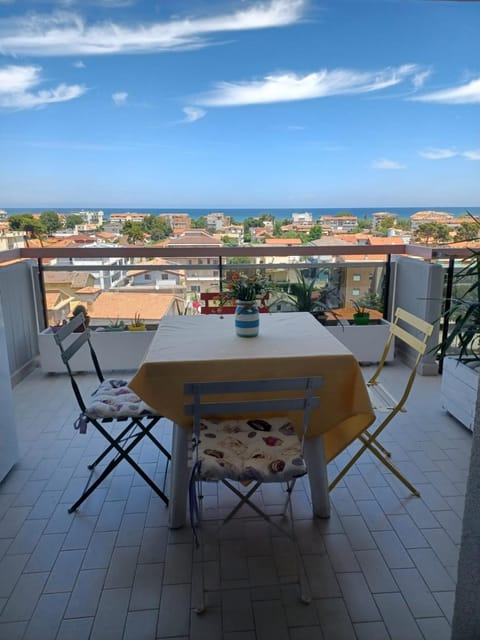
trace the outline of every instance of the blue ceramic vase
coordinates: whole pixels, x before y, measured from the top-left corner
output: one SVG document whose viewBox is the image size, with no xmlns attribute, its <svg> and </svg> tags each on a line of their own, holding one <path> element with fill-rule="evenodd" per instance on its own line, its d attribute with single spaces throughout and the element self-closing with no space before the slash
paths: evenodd
<svg viewBox="0 0 480 640">
<path fill-rule="evenodd" d="M 240 337 L 252 338 L 257 336 L 259 332 L 259 312 L 256 300 L 250 301 L 243 301 L 237 300 L 237 304 L 235 312 L 235 326 L 236 334 Z"/>
</svg>

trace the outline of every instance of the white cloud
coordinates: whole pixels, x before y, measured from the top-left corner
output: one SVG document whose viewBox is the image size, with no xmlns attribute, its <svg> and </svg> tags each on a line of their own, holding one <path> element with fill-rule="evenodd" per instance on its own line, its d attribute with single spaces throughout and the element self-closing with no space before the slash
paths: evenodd
<svg viewBox="0 0 480 640">
<path fill-rule="evenodd" d="M 441 148 L 433 148 L 424 151 L 420 151 L 419 154 L 421 157 L 432 160 L 438 160 L 450 158 L 459 155 L 457 151 L 451 149 Z"/>
<path fill-rule="evenodd" d="M 74 61 L 73 66 L 76 68 L 81 69 L 86 68 L 86 66 L 83 61 L 80 60 L 75 62 Z"/>
<path fill-rule="evenodd" d="M 291 72 L 269 75 L 262 79 L 249 82 L 227 82 L 218 84 L 214 90 L 197 98 L 195 102 L 200 105 L 217 107 L 269 103 L 302 100 L 338 95 L 358 94 L 372 92 L 387 88 L 396 85 L 409 78 L 413 78 L 419 71 L 419 67 L 415 65 L 404 65 L 397 68 L 389 68 L 379 71 L 366 72 L 344 69 L 328 70 L 324 69 L 301 76 Z"/>
<path fill-rule="evenodd" d="M 400 163 L 386 158 L 382 158 L 372 162 L 372 168 L 383 170 L 396 170 L 405 169 L 406 166 Z"/>
<path fill-rule="evenodd" d="M 12 65 L 0 68 L 0 95 L 7 94 L 24 92 L 39 82 L 40 67 L 34 66 L 23 66 Z"/>
<path fill-rule="evenodd" d="M 206 111 L 200 108 L 196 107 L 186 107 L 182 109 L 185 115 L 185 119 L 181 122 L 187 123 L 191 123 L 196 121 L 206 116 Z"/>
<path fill-rule="evenodd" d="M 429 93 L 411 98 L 413 100 L 425 102 L 429 102 L 451 104 L 480 104 L 480 78 L 478 78 L 458 87 L 449 88 Z"/>
<path fill-rule="evenodd" d="M 413 85 L 416 90 L 420 89 L 431 74 L 431 70 L 423 70 L 414 75 L 413 80 Z"/>
<path fill-rule="evenodd" d="M 468 150 L 464 152 L 461 153 L 461 155 L 471 160 L 480 160 L 480 149 L 475 149 L 477 150 Z"/>
<path fill-rule="evenodd" d="M 126 92 L 116 92 L 112 94 L 112 99 L 115 104 L 115 105 L 120 106 L 124 105 L 126 102 L 128 97 L 128 93 Z"/>
<path fill-rule="evenodd" d="M 28 109 L 43 106 L 51 103 L 68 101 L 80 97 L 88 90 L 84 85 L 71 85 L 61 84 L 52 89 L 31 91 L 42 82 L 41 75 L 41 68 L 36 66 L 24 66 L 12 65 L 0 68 L 0 108 L 21 109 Z"/>
<path fill-rule="evenodd" d="M 0 36 L 3 54 L 43 56 L 90 55 L 133 53 L 205 47 L 211 43 L 205 37 L 215 33 L 266 28 L 282 27 L 299 21 L 303 14 L 307 0 L 270 0 L 266 2 L 257 2 L 233 12 L 201 18 L 173 19 L 169 21 L 131 25 L 116 23 L 111 20 L 91 25 L 87 24 L 79 14 L 73 12 L 59 11 L 49 15 L 31 14 L 23 17 L 7 18 L 0 21 Z"/>
<path fill-rule="evenodd" d="M 480 160 L 480 149 L 476 149 L 463 151 L 455 151 L 457 150 L 442 148 L 444 149 L 432 149 L 434 148 L 428 150 L 419 152 L 419 155 L 426 159 L 435 160 L 439 160 L 451 158 L 456 156 L 460 156 L 466 158 L 470 160 Z"/>
</svg>

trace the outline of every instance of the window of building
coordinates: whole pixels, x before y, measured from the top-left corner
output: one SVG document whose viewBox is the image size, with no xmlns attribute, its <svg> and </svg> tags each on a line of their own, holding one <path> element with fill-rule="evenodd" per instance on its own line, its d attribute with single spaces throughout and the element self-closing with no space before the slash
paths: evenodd
<svg viewBox="0 0 480 640">
<path fill-rule="evenodd" d="M 352 296 L 360 296 L 360 289 L 358 288 L 353 288 L 352 291 Z"/>
<path fill-rule="evenodd" d="M 144 279 L 147 281 L 151 280 L 151 274 L 149 273 L 145 273 L 144 275 Z"/>
<path fill-rule="evenodd" d="M 201 265 L 203 264 L 203 259 L 198 259 L 198 264 Z"/>
<path fill-rule="evenodd" d="M 169 278 L 168 273 L 162 273 L 161 275 L 161 279 L 164 280 L 168 280 Z"/>
<path fill-rule="evenodd" d="M 201 289 L 200 285 L 192 285 L 191 287 L 191 291 L 193 292 L 197 292 L 199 293 Z"/>
<path fill-rule="evenodd" d="M 213 275 L 214 277 L 218 277 L 219 273 L 219 271 L 217 270 L 213 270 Z"/>
<path fill-rule="evenodd" d="M 354 275 L 353 273 L 352 279 L 353 281 L 357 281 L 357 282 L 361 280 L 361 275 L 357 273 L 355 273 Z"/>
</svg>

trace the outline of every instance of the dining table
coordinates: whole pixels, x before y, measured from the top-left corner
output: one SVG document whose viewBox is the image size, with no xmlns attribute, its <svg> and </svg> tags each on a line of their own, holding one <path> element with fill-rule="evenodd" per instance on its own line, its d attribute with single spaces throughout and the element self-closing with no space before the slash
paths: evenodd
<svg viewBox="0 0 480 640">
<path fill-rule="evenodd" d="M 262 314 L 259 335 L 253 338 L 238 337 L 235 333 L 234 316 L 225 315 L 166 316 L 160 321 L 154 337 L 130 385 L 145 402 L 174 423 L 172 451 L 172 471 L 170 487 L 169 526 L 175 528 L 185 525 L 189 475 L 188 451 L 191 438 L 192 417 L 185 414 L 185 384 L 200 381 L 253 380 L 288 377 L 321 376 L 324 382 L 318 392 L 320 400 L 319 407 L 311 411 L 310 420 L 304 442 L 304 454 L 307 466 L 311 493 L 313 516 L 328 518 L 330 514 L 330 506 L 327 475 L 327 464 L 375 420 L 366 385 L 359 364 L 352 353 L 309 313 L 299 312 Z"/>
</svg>

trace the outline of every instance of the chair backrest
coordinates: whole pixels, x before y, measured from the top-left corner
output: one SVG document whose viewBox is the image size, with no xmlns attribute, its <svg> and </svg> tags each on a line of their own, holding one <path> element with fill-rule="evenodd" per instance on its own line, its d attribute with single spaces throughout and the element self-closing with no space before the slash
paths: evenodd
<svg viewBox="0 0 480 640">
<path fill-rule="evenodd" d="M 297 411 L 303 412 L 303 435 L 306 431 L 309 423 L 311 409 L 319 407 L 319 398 L 314 396 L 314 392 L 321 386 L 323 381 L 322 377 L 309 377 L 213 382 L 197 382 L 184 384 L 184 394 L 193 397 L 193 403 L 185 404 L 185 414 L 194 417 L 194 431 L 197 435 L 200 431 L 200 422 L 202 417 L 206 417 L 243 415 L 255 413 L 262 414 Z M 248 399 L 222 399 L 223 394 L 231 396 L 236 394 L 249 395 Z M 272 393 L 291 394 L 287 396 L 272 397 Z M 295 391 L 295 396 L 291 395 Z"/>
<path fill-rule="evenodd" d="M 85 411 L 85 404 L 78 384 L 76 381 L 70 361 L 77 352 L 83 347 L 88 346 L 96 374 L 100 382 L 104 382 L 104 377 L 96 354 L 90 340 L 91 334 L 91 330 L 86 326 L 84 314 L 80 313 L 75 316 L 66 324 L 59 328 L 54 334 L 55 342 L 59 346 L 62 360 L 65 365 L 70 378 L 73 390 L 82 411 Z M 73 335 L 73 340 L 69 337 Z"/>
<path fill-rule="evenodd" d="M 400 399 L 396 404 L 397 408 L 403 407 L 412 387 L 420 361 L 426 350 L 428 340 L 432 334 L 434 326 L 426 321 L 410 313 L 399 307 L 395 311 L 394 318 L 390 326 L 389 335 L 382 356 L 374 373 L 368 382 L 369 387 L 378 384 L 391 344 L 393 340 L 400 341 L 406 344 L 413 352 L 415 356 L 407 382 L 403 393 Z"/>
</svg>

